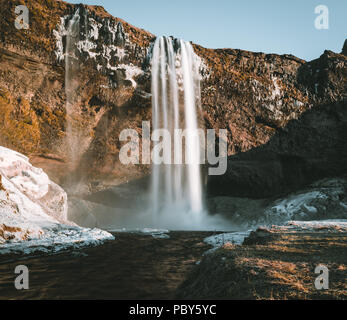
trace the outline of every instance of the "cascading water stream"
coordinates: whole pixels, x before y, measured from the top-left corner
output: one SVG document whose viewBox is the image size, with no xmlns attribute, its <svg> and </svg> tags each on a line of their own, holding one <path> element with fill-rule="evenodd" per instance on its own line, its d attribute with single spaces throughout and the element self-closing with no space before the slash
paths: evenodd
<svg viewBox="0 0 347 320">
<path fill-rule="evenodd" d="M 66 103 L 66 145 L 69 167 L 69 172 L 65 181 L 66 188 L 68 188 L 70 193 L 78 193 L 83 185 L 82 181 L 84 173 L 80 169 L 81 158 L 89 146 L 92 139 L 89 130 L 88 121 L 84 122 L 85 116 L 81 109 L 81 97 L 79 90 L 83 81 L 83 65 L 81 59 L 81 46 L 83 42 L 87 43 L 89 35 L 88 26 L 88 18 L 87 11 L 78 8 L 68 22 L 66 32 L 65 59 L 65 81 Z"/>
<path fill-rule="evenodd" d="M 68 154 L 71 166 L 71 169 L 73 169 L 77 162 L 78 139 L 76 139 L 75 129 L 73 123 L 73 108 L 75 101 L 75 91 L 76 87 L 75 80 L 75 75 L 77 74 L 78 70 L 79 61 L 75 54 L 76 52 L 76 44 L 78 43 L 80 34 L 80 18 L 79 9 L 77 9 L 75 13 L 68 23 L 67 30 L 66 38 L 65 61 L 65 81 L 66 103 L 66 107 L 67 129 L 66 136 L 67 142 L 66 144 L 68 148 Z"/>
<path fill-rule="evenodd" d="M 153 126 L 154 130 L 164 129 L 170 133 L 170 141 L 163 139 L 163 143 L 169 143 L 163 147 L 171 150 L 173 141 L 173 151 L 174 156 L 169 159 L 170 164 L 157 164 L 159 160 L 159 155 L 153 152 L 152 189 L 152 202 L 155 215 L 154 219 L 165 219 L 166 214 L 170 215 L 174 212 L 186 211 L 194 221 L 198 222 L 203 211 L 201 171 L 200 166 L 200 146 L 198 132 L 203 127 L 199 125 L 200 103 L 200 83 L 199 66 L 193 48 L 189 42 L 168 37 L 160 37 L 154 43 L 152 58 L 152 102 Z M 179 130 L 185 132 L 184 144 L 180 143 L 178 138 Z M 179 160 L 181 156 L 183 163 L 182 165 Z"/>
</svg>

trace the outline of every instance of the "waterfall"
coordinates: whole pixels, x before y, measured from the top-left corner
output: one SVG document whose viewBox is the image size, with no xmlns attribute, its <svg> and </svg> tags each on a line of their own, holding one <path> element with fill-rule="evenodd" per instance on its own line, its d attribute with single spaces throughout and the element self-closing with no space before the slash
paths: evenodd
<svg viewBox="0 0 347 320">
<path fill-rule="evenodd" d="M 198 61 L 191 43 L 169 37 L 160 37 L 155 40 L 152 55 L 152 106 L 153 130 L 165 129 L 171 133 L 169 141 L 164 139 L 162 143 L 169 143 L 168 148 L 173 150 L 174 156 L 169 159 L 171 164 L 157 164 L 160 159 L 157 153 L 153 153 L 152 180 L 152 204 L 155 215 L 154 219 L 165 219 L 165 214 L 178 213 L 185 210 L 193 219 L 198 220 L 203 210 L 202 191 L 202 182 L 200 166 L 200 157 L 201 151 L 198 133 L 202 127 L 201 123 L 200 88 L 200 78 Z M 186 134 L 183 146 L 177 138 L 179 129 L 185 130 Z M 182 153 L 184 157 L 182 165 L 178 160 Z"/>
<path fill-rule="evenodd" d="M 76 136 L 76 130 L 73 123 L 74 107 L 76 97 L 75 92 L 77 86 L 76 79 L 76 74 L 78 73 L 79 63 L 78 58 L 76 55 L 76 44 L 78 43 L 80 36 L 80 14 L 78 8 L 75 13 L 68 23 L 67 30 L 66 38 L 65 61 L 65 82 L 66 104 L 66 117 L 67 121 L 66 132 L 66 144 L 68 148 L 68 153 L 69 161 L 71 165 L 72 170 L 76 164 L 77 160 L 78 140 Z"/>
</svg>

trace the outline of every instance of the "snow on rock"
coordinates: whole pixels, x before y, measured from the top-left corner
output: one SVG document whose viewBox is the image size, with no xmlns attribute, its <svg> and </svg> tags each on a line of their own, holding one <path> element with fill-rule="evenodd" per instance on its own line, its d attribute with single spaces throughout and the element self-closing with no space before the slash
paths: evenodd
<svg viewBox="0 0 347 320">
<path fill-rule="evenodd" d="M 288 221 L 284 227 L 278 227 L 284 229 L 291 231 L 290 230 L 300 231 L 331 232 L 347 232 L 347 219 L 330 219 L 328 220 L 305 221 Z M 272 227 L 276 229 L 276 226 Z"/>
<path fill-rule="evenodd" d="M 205 239 L 205 243 L 212 245 L 213 248 L 206 252 L 211 252 L 227 243 L 238 244 L 242 244 L 245 238 L 249 235 L 251 231 L 263 226 L 268 227 L 270 231 L 297 232 L 305 231 L 320 232 L 347 232 L 347 178 L 334 178 L 332 179 L 326 179 L 315 182 L 303 190 L 290 194 L 283 198 L 274 201 L 264 207 L 265 202 L 261 200 L 232 198 L 230 197 L 218 197 L 214 198 L 214 202 L 210 202 L 216 213 L 228 214 L 234 226 L 239 226 L 244 230 L 245 227 L 252 230 L 237 232 L 225 233 L 211 236 Z"/>
<path fill-rule="evenodd" d="M 66 44 L 64 44 L 64 37 L 72 38 L 73 42 L 70 49 L 69 55 L 75 57 L 82 63 L 88 59 L 93 60 L 96 70 L 101 73 L 109 75 L 112 79 L 116 71 L 120 71 L 125 70 L 125 79 L 131 82 L 133 89 L 137 87 L 137 80 L 139 76 L 143 74 L 145 69 L 143 61 L 149 62 L 152 56 L 153 42 L 148 48 L 142 48 L 131 41 L 129 35 L 124 29 L 122 22 L 115 19 L 102 19 L 99 17 L 92 17 L 92 13 L 85 7 L 79 7 L 73 14 L 67 15 L 61 18 L 60 22 L 53 32 L 56 42 L 55 54 L 58 61 L 62 63 L 67 55 L 66 49 Z M 204 59 L 195 54 L 192 57 L 196 60 L 196 64 L 199 72 L 193 72 L 198 76 L 198 80 L 210 78 L 211 72 Z M 78 36 L 70 37 L 74 34 L 69 29 L 69 24 L 73 19 L 78 25 Z M 136 56 L 136 63 L 131 57 Z M 116 86 L 115 81 L 111 85 Z M 150 65 L 146 63 L 148 68 Z"/>
<path fill-rule="evenodd" d="M 114 20 L 106 19 L 100 22 L 89 16 L 89 10 L 81 7 L 75 11 L 74 15 L 67 15 L 61 18 L 60 22 L 53 34 L 56 40 L 56 44 L 55 53 L 58 61 L 61 62 L 65 59 L 66 54 L 64 46 L 64 37 L 69 37 L 69 21 L 74 18 L 79 25 L 79 33 L 75 41 L 69 54 L 78 58 L 82 61 L 89 59 L 95 60 L 95 68 L 100 72 L 105 72 L 112 75 L 114 71 L 125 69 L 126 75 L 126 80 L 130 80 L 135 89 L 137 85 L 136 78 L 143 73 L 141 68 L 130 63 L 124 64 L 120 64 L 129 57 L 129 53 L 138 49 L 130 42 L 128 34 L 124 30 L 122 23 Z"/>
<path fill-rule="evenodd" d="M 40 252 L 53 254 L 68 249 L 79 249 L 88 246 L 94 246 L 102 244 L 107 240 L 114 240 L 114 237 L 110 233 L 96 228 L 92 229 L 83 228 L 75 226 L 76 227 L 59 224 L 54 225 L 50 228 L 44 228 L 44 234 L 39 237 L 32 237 L 26 241 L 8 241 L 6 244 L 0 245 L 0 254 L 19 253 L 29 254 L 38 251 Z"/>
<path fill-rule="evenodd" d="M 292 220 L 310 220 L 343 219 L 347 218 L 347 199 L 346 195 L 347 187 L 347 180 L 342 178 L 338 179 L 326 179 L 317 182 L 308 187 L 308 189 L 290 195 L 283 199 L 280 199 L 276 201 L 265 210 L 265 220 L 275 223 Z"/>
<path fill-rule="evenodd" d="M 96 229 L 90 229 L 82 228 L 67 220 L 67 196 L 64 190 L 49 179 L 42 169 L 36 168 L 31 165 L 27 157 L 10 149 L 0 147 L 0 253 L 21 252 L 27 253 L 38 250 L 47 251 L 47 246 L 51 247 L 53 252 L 62 250 L 71 247 L 77 247 L 88 245 L 97 244 L 105 240 L 113 239 L 112 234 Z"/>
<path fill-rule="evenodd" d="M 208 237 L 204 239 L 204 242 L 212 246 L 213 248 L 207 251 L 206 253 L 210 253 L 221 247 L 227 243 L 235 244 L 239 245 L 243 243 L 244 239 L 249 235 L 252 230 L 248 230 L 248 231 L 235 232 L 229 233 L 223 233 L 211 236 Z"/>
<path fill-rule="evenodd" d="M 122 64 L 118 66 L 121 69 L 125 69 L 126 76 L 126 80 L 132 81 L 131 82 L 134 88 L 136 88 L 137 84 L 134 79 L 136 77 L 142 74 L 143 74 L 143 70 L 138 67 L 131 64 L 127 65 L 126 64 Z"/>
<path fill-rule="evenodd" d="M 43 212 L 60 221 L 67 221 L 67 197 L 63 189 L 50 180 L 42 169 L 33 167 L 29 162 L 28 158 L 21 154 L 6 148 L 0 147 L 0 172 L 3 178 L 3 184 L 8 192 L 10 198 L 24 214 L 31 211 Z M 36 209 L 36 207 L 40 207 L 41 209 Z"/>
<path fill-rule="evenodd" d="M 119 232 L 132 233 L 144 235 L 149 235 L 153 237 L 153 238 L 162 239 L 168 239 L 170 238 L 169 233 L 170 231 L 166 229 L 146 228 L 138 229 L 140 228 L 132 229 L 128 229 L 126 228 L 118 229 L 115 228 L 111 230 L 114 232 Z"/>
<path fill-rule="evenodd" d="M 278 83 L 278 79 L 275 77 L 273 77 L 273 81 L 274 89 L 272 91 L 271 98 L 274 99 L 278 97 L 281 97 L 281 89 Z"/>
<path fill-rule="evenodd" d="M 80 52 L 84 52 L 88 54 L 90 58 L 94 58 L 100 54 L 97 53 L 92 51 L 95 50 L 97 47 L 97 45 L 93 42 L 87 39 L 85 40 L 79 41 L 76 46 L 77 48 Z"/>
<path fill-rule="evenodd" d="M 59 62 L 63 61 L 65 58 L 64 50 L 63 39 L 66 36 L 67 32 L 67 31 L 65 27 L 65 21 L 66 17 L 61 17 L 60 20 L 60 22 L 57 30 L 53 30 L 53 34 L 56 40 L 56 46 L 55 53 L 56 57 Z"/>
<path fill-rule="evenodd" d="M 232 197 L 213 197 L 209 198 L 207 204 L 211 212 L 227 217 L 231 224 L 233 231 L 236 227 L 240 230 L 255 229 L 260 226 L 282 225 L 291 220 L 308 221 L 335 219 L 347 219 L 347 180 L 344 176 L 340 178 L 331 178 L 318 181 L 301 190 L 297 191 L 275 200 L 265 199 L 255 199 Z"/>
</svg>

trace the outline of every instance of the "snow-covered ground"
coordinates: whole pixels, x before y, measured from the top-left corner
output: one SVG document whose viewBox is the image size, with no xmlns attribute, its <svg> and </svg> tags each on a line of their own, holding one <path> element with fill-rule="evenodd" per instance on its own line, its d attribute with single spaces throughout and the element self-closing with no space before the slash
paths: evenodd
<svg viewBox="0 0 347 320">
<path fill-rule="evenodd" d="M 82 228 L 67 220 L 67 196 L 64 190 L 49 179 L 42 169 L 36 168 L 31 165 L 27 157 L 10 149 L 0 147 L 0 254 L 11 253 L 30 253 L 35 251 L 56 252 L 70 248 L 77 248 L 99 244 L 104 241 L 114 239 L 110 233 L 97 229 Z"/>
</svg>

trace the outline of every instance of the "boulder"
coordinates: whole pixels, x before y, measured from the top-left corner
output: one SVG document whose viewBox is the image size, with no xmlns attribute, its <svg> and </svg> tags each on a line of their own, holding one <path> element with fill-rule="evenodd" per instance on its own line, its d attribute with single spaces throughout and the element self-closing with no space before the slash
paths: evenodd
<svg viewBox="0 0 347 320">
<path fill-rule="evenodd" d="M 112 234 L 96 229 L 90 229 L 82 228 L 67 219 L 68 204 L 66 192 L 59 186 L 50 180 L 43 170 L 32 166 L 27 157 L 15 151 L 0 146 L 0 253 L 24 252 L 28 253 L 39 250 L 44 251 L 51 250 L 55 252 L 72 247 L 78 247 L 86 245 L 98 244 L 108 239 L 113 239 Z"/>
</svg>

